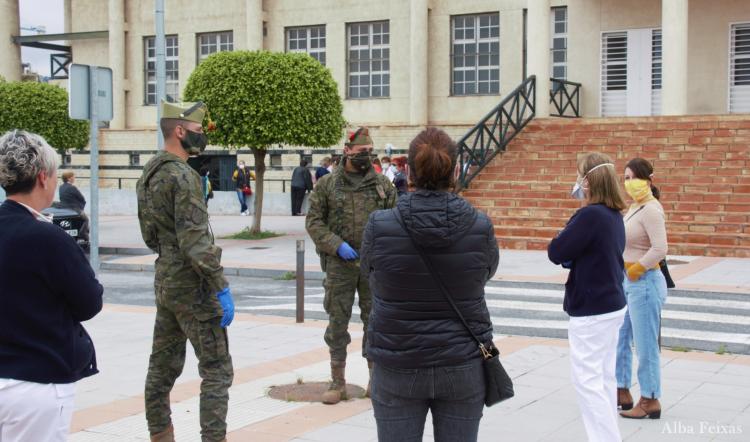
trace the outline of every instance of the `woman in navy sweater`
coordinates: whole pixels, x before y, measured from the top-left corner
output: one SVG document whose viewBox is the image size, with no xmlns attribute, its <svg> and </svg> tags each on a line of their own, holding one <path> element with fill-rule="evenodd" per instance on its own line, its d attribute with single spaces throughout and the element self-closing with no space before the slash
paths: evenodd
<svg viewBox="0 0 750 442">
<path fill-rule="evenodd" d="M 618 336 L 626 311 L 626 304 L 622 286 L 624 264 L 622 256 L 625 246 L 625 231 L 621 212 L 626 207 L 614 166 L 608 156 L 600 153 L 589 153 L 578 162 L 578 177 L 571 196 L 584 201 L 584 206 L 573 215 L 565 227 L 551 242 L 548 249 L 549 260 L 570 269 L 566 287 L 563 307 L 570 317 L 568 333 L 570 350 L 572 379 L 577 395 L 589 441 L 622 441 L 618 426 L 615 368 Z"/>
<path fill-rule="evenodd" d="M 40 136 L 15 130 L 0 136 L 0 183 L 8 198 L 0 207 L 0 332 L 0 439 L 4 442 L 37 441 L 66 441 L 72 415 L 76 380 L 98 373 L 92 341 L 80 323 L 95 316 L 102 308 L 102 287 L 98 282 L 83 252 L 73 239 L 40 212 L 51 204 L 55 194 L 57 179 L 57 154 Z"/>
</svg>

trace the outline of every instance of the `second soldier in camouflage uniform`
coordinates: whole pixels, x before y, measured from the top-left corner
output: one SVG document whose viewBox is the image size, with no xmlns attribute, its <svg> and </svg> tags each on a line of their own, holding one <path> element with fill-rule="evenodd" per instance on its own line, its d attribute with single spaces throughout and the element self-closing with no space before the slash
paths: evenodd
<svg viewBox="0 0 750 442">
<path fill-rule="evenodd" d="M 371 305 L 371 297 L 367 278 L 361 275 L 358 253 L 369 216 L 373 211 L 394 207 L 396 199 L 396 190 L 385 176 L 376 173 L 371 164 L 372 141 L 367 128 L 361 128 L 350 135 L 344 151 L 343 165 L 319 180 L 310 198 L 310 207 L 306 220 L 307 231 L 315 243 L 321 262 L 321 266 L 326 275 L 324 283 L 325 290 L 324 307 L 329 317 L 329 324 L 325 333 L 325 341 L 329 347 L 331 362 L 332 382 L 323 397 L 323 403 L 335 404 L 345 397 L 345 367 L 348 345 L 351 341 L 348 325 L 352 312 L 355 291 L 358 295 L 362 321 L 366 332 Z M 366 335 L 363 341 L 363 357 L 366 357 Z"/>
<path fill-rule="evenodd" d="M 228 392 L 233 380 L 233 370 L 226 329 L 233 317 L 234 307 L 229 289 L 220 264 L 221 249 L 215 246 L 208 224 L 207 208 L 202 193 L 199 175 L 186 162 L 189 155 L 201 154 L 207 143 L 201 124 L 207 108 L 201 103 L 178 105 L 163 103 L 161 126 L 165 139 L 165 150 L 160 152 L 145 165 L 143 173 L 137 184 L 138 212 L 141 230 L 145 243 L 158 254 L 155 271 L 156 314 L 152 348 L 145 388 L 145 410 L 152 441 L 174 442 L 169 395 L 175 381 L 182 371 L 186 354 L 186 340 L 190 341 L 199 362 L 199 374 L 202 378 L 200 400 L 200 418 L 202 441 L 225 441 Z"/>
</svg>

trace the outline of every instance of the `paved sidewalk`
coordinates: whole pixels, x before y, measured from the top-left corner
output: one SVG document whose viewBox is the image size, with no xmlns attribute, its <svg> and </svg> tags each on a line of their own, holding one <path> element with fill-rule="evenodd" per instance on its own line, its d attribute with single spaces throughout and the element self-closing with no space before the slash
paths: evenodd
<svg viewBox="0 0 750 442">
<path fill-rule="evenodd" d="M 328 356 L 323 339 L 324 323 L 317 320 L 295 325 L 290 318 L 238 314 L 230 329 L 230 344 L 235 366 L 235 381 L 230 393 L 229 441 L 308 441 L 343 442 L 376 440 L 376 428 L 369 399 L 356 399 L 333 406 L 272 400 L 265 395 L 270 386 L 286 383 L 328 380 Z M 750 356 L 723 355 L 664 351 L 662 355 L 663 375 L 663 411 L 661 420 L 619 420 L 621 431 L 625 441 L 747 441 L 750 430 Z M 100 374 L 79 382 L 70 442 L 144 441 L 148 439 L 143 409 L 143 388 L 151 342 L 154 308 L 107 304 L 102 313 L 86 324 L 97 346 Z M 584 441 L 586 437 L 570 382 L 567 342 L 563 340 L 496 336 L 504 364 L 514 379 L 517 396 L 513 399 L 485 410 L 480 429 L 480 441 Z M 189 350 L 185 369 L 172 394 L 173 416 L 178 442 L 199 441 L 198 407 L 199 381 L 193 352 Z M 347 380 L 363 386 L 367 381 L 367 367 L 359 352 L 362 334 L 358 324 L 353 324 L 353 338 L 347 368 Z M 432 441 L 432 429 L 428 423 L 424 440 Z"/>
<path fill-rule="evenodd" d="M 251 224 L 252 218 L 237 216 L 212 216 L 211 222 L 214 233 L 223 250 L 222 262 L 228 273 L 252 276 L 273 276 L 296 269 L 296 240 L 306 240 L 305 260 L 308 277 L 322 277 L 319 261 L 314 249 L 314 245 L 304 230 L 304 217 L 278 216 L 263 217 L 263 229 L 286 233 L 284 237 L 255 241 L 224 240 L 219 238 L 238 232 Z M 669 256 L 670 270 L 678 289 L 750 294 L 750 258 L 726 258 Z M 130 270 L 152 269 L 155 256 L 149 252 L 141 238 L 137 217 L 132 216 L 102 217 L 100 245 L 114 254 L 103 259 L 103 268 Z M 557 284 L 566 282 L 567 271 L 550 263 L 545 251 L 501 250 L 500 265 L 495 279 L 505 281 L 552 283 Z M 134 253 L 142 255 L 126 256 Z"/>
</svg>

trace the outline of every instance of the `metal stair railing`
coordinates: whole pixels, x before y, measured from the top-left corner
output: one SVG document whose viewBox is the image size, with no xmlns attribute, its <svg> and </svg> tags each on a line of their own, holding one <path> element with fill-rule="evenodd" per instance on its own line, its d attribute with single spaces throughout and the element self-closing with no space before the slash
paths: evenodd
<svg viewBox="0 0 750 442">
<path fill-rule="evenodd" d="M 550 112 L 551 116 L 569 118 L 576 118 L 580 117 L 580 93 L 581 83 L 577 83 L 559 79 L 550 78 L 551 83 L 550 92 L 550 102 L 553 106 Z"/>
<path fill-rule="evenodd" d="M 455 192 L 459 192 L 467 188 L 469 184 L 498 153 L 505 151 L 508 144 L 533 118 L 535 114 L 536 77 L 532 75 L 525 80 L 457 142 L 458 151 Z"/>
</svg>

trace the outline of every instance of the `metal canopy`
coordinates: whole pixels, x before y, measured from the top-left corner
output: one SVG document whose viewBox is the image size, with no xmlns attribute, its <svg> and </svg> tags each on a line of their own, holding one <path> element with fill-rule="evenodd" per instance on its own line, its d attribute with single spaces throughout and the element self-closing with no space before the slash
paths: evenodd
<svg viewBox="0 0 750 442">
<path fill-rule="evenodd" d="M 29 42 L 25 43 L 21 43 L 21 46 L 28 47 L 43 49 L 55 51 L 59 51 L 69 53 L 71 52 L 71 46 L 47 43 L 35 42 Z"/>
<path fill-rule="evenodd" d="M 107 39 L 109 35 L 109 31 L 103 31 L 81 32 L 72 33 L 50 34 L 16 36 L 12 37 L 14 43 L 24 46 L 39 47 L 30 45 L 29 43 L 36 43 L 53 41 L 97 39 Z"/>
</svg>

